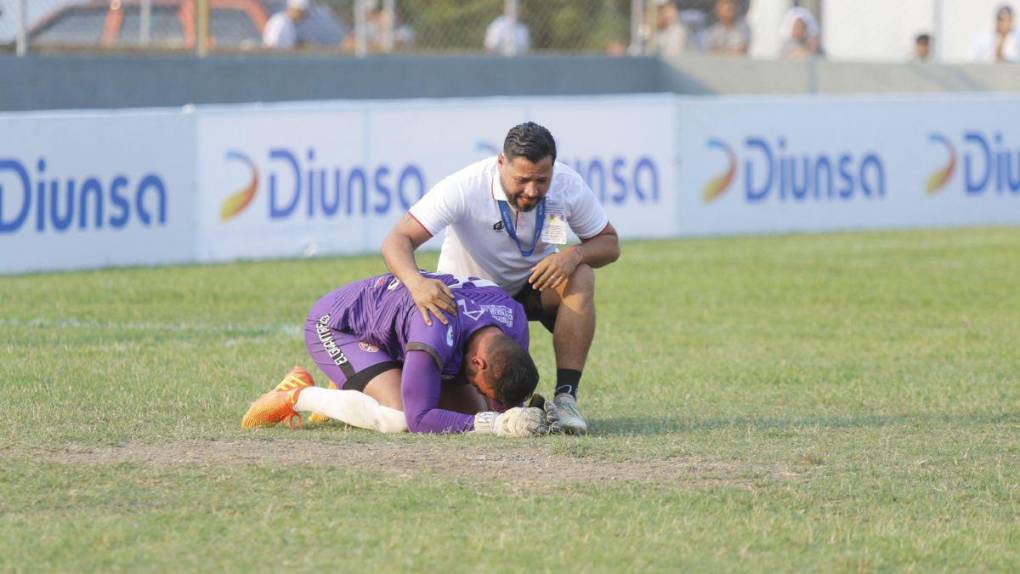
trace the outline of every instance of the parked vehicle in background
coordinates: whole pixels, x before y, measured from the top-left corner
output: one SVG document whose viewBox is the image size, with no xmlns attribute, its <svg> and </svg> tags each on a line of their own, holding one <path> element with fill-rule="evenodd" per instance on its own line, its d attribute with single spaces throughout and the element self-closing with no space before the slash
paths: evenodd
<svg viewBox="0 0 1020 574">
<path fill-rule="evenodd" d="M 33 49 L 50 49 L 96 47 L 130 48 L 143 46 L 142 21 L 142 6 L 139 0 L 90 0 L 59 7 L 30 28 L 29 39 Z M 209 0 L 211 47 L 225 49 L 254 49 L 260 47 L 263 29 L 270 16 L 285 7 L 285 0 Z M 195 44 L 195 0 L 151 0 L 148 45 L 157 48 L 171 48 L 192 49 Z M 298 26 L 299 43 L 311 46 L 338 46 L 346 34 L 346 26 L 327 8 L 313 2 L 308 18 Z"/>
</svg>

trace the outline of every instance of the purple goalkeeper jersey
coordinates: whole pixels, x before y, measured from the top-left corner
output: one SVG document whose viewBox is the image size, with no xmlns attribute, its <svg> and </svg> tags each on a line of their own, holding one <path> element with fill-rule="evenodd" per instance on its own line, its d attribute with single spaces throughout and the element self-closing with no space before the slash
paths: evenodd
<svg viewBox="0 0 1020 574">
<path fill-rule="evenodd" d="M 424 351 L 430 356 L 436 369 L 420 368 L 409 370 L 410 364 L 406 364 L 402 376 L 402 393 L 409 429 L 424 432 L 463 432 L 472 429 L 474 417 L 436 408 L 441 384 L 454 384 L 461 370 L 464 353 L 471 335 L 484 327 L 497 327 L 527 351 L 529 344 L 528 323 L 523 307 L 492 282 L 475 278 L 462 279 L 450 275 L 425 273 L 428 277 L 440 280 L 452 289 L 458 312 L 448 318 L 448 326 L 434 319 L 431 327 L 425 324 L 408 290 L 391 273 L 352 283 L 333 292 L 334 298 L 326 324 L 339 331 L 356 335 L 363 341 L 376 345 L 394 359 L 404 362 L 408 351 Z"/>
</svg>

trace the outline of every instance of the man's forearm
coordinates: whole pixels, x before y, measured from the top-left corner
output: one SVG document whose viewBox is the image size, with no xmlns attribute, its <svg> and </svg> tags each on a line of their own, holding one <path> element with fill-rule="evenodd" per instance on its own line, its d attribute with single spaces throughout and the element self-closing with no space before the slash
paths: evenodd
<svg viewBox="0 0 1020 574">
<path fill-rule="evenodd" d="M 620 253 L 618 238 L 615 234 L 613 235 L 601 235 L 573 247 L 571 248 L 579 254 L 578 259 L 578 264 L 583 263 L 595 268 L 601 267 L 616 261 L 619 257 Z"/>
<path fill-rule="evenodd" d="M 407 284 L 419 276 L 418 268 L 414 254 L 414 246 L 410 238 L 402 235 L 391 233 L 384 241 L 382 248 L 382 254 L 387 267 L 402 283 Z"/>
</svg>

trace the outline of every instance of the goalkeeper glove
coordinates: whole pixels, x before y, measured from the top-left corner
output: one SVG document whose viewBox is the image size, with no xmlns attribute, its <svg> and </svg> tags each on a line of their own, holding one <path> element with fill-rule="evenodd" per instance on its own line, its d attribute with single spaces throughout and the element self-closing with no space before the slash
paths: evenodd
<svg viewBox="0 0 1020 574">
<path fill-rule="evenodd" d="M 474 432 L 482 434 L 495 434 L 499 436 L 526 437 L 548 434 L 549 426 L 544 409 L 535 407 L 514 407 L 502 413 L 490 411 L 481 412 L 475 415 L 474 424 Z"/>
</svg>

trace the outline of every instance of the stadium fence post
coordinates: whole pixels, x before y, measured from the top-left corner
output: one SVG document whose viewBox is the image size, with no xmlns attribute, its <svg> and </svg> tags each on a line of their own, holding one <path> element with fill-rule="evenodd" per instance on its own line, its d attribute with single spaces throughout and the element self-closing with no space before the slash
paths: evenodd
<svg viewBox="0 0 1020 574">
<path fill-rule="evenodd" d="M 28 37 L 27 14 L 27 0 L 16 0 L 16 42 L 16 54 L 19 56 L 25 56 L 28 51 Z"/>
<path fill-rule="evenodd" d="M 383 51 L 388 53 L 393 51 L 395 43 L 394 40 L 394 32 L 396 17 L 396 9 L 395 0 L 384 0 L 383 5 L 384 14 L 388 17 L 384 18 L 385 26 L 382 32 L 381 42 Z"/>
<path fill-rule="evenodd" d="M 509 31 L 503 35 L 503 39 L 502 53 L 507 56 L 511 56 L 516 55 L 517 51 L 516 33 L 518 18 L 518 0 L 505 0 L 504 13 L 507 23 L 506 27 Z"/>
<path fill-rule="evenodd" d="M 141 45 L 146 46 L 150 45 L 151 15 L 151 0 L 141 0 L 140 19 L 140 25 L 139 36 Z"/>
<path fill-rule="evenodd" d="M 644 39 L 645 15 L 644 0 L 631 0 L 630 29 L 630 45 L 627 51 L 632 55 L 640 55 L 645 53 Z"/>
<path fill-rule="evenodd" d="M 195 48 L 197 57 L 204 57 L 208 55 L 209 44 L 208 40 L 209 26 L 209 0 L 197 0 L 195 3 L 196 8 L 195 19 Z"/>
<path fill-rule="evenodd" d="M 367 0 L 355 0 L 353 7 L 354 13 L 355 52 L 356 57 L 364 57 L 367 53 L 367 47 L 366 12 L 369 6 Z"/>
<path fill-rule="evenodd" d="M 933 4 L 932 37 L 931 43 L 932 45 L 931 62 L 942 62 L 942 47 L 944 39 L 943 29 L 944 21 L 944 4 L 943 0 L 934 0 Z"/>
</svg>

